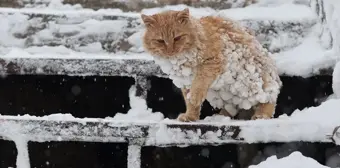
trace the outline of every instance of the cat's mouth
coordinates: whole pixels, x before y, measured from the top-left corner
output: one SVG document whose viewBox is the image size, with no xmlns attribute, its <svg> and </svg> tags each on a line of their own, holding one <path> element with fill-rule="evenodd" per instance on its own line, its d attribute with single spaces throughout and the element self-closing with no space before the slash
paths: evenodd
<svg viewBox="0 0 340 168">
<path fill-rule="evenodd" d="M 160 55 L 163 57 L 165 57 L 169 59 L 172 58 L 176 58 L 178 55 L 177 51 L 175 54 L 175 52 L 173 53 L 164 53 Z"/>
</svg>

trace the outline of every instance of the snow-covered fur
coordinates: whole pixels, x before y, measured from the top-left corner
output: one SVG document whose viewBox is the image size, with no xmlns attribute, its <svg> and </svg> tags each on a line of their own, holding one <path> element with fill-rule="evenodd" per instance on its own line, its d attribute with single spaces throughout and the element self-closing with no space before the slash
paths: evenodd
<svg viewBox="0 0 340 168">
<path fill-rule="evenodd" d="M 231 20 L 222 20 L 221 18 L 207 17 L 200 19 L 200 20 L 190 17 L 190 22 L 198 37 L 194 40 L 197 40 L 192 48 L 182 51 L 170 56 L 160 54 L 152 50 L 149 44 L 145 44 L 145 48 L 154 56 L 155 61 L 165 73 L 169 74 L 169 77 L 177 87 L 191 91 L 193 82 L 196 74 L 204 65 L 206 61 L 222 59 L 216 63 L 221 64 L 221 69 L 216 76 L 209 86 L 205 97 L 213 107 L 226 110 L 231 116 L 235 116 L 240 109 L 245 109 L 247 110 L 260 104 L 268 103 L 273 104 L 275 109 L 276 102 L 282 83 L 278 75 L 274 61 L 270 57 L 268 51 L 262 47 L 260 43 L 247 30 Z M 213 51 L 205 52 L 210 47 L 218 47 L 221 42 L 220 49 L 215 57 Z M 216 26 L 216 30 L 206 30 L 215 27 L 208 24 L 217 24 L 214 22 L 223 22 Z M 211 37 L 210 33 L 215 31 L 218 32 L 217 36 L 215 40 Z M 187 94 L 186 99 L 190 100 L 193 94 Z M 217 44 L 213 46 L 209 46 L 212 42 Z M 210 72 L 205 72 L 208 77 Z M 210 43 L 209 39 L 213 39 Z"/>
<path fill-rule="evenodd" d="M 260 48 L 260 53 L 256 56 L 251 54 L 250 50 L 245 45 L 232 43 L 227 35 L 222 37 L 224 44 L 223 54 L 226 60 L 223 73 L 215 80 L 208 91 L 206 98 L 211 105 L 216 108 L 224 108 L 234 117 L 237 113 L 238 109 L 245 109 L 247 110 L 259 103 L 264 103 L 268 102 L 275 103 L 279 94 L 282 84 L 277 73 L 273 60 L 268 57 L 268 52 L 265 48 Z M 169 74 L 169 77 L 177 87 L 190 89 L 195 71 L 185 65 L 191 62 L 190 64 L 197 64 L 192 56 L 197 54 L 197 50 L 194 49 L 188 52 L 183 53 L 172 59 L 165 59 L 161 57 L 155 57 L 155 63 L 159 65 L 164 73 Z M 268 82 L 265 87 L 263 87 L 264 83 L 262 72 L 266 72 L 267 76 L 265 77 Z M 253 45 L 260 45 L 258 42 Z"/>
</svg>

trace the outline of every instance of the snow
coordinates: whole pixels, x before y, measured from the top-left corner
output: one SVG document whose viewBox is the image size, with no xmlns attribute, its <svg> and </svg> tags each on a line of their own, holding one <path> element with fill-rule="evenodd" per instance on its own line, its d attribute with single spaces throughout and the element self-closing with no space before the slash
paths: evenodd
<svg viewBox="0 0 340 168">
<path fill-rule="evenodd" d="M 302 5 L 292 4 L 286 3 L 276 6 L 270 7 L 270 8 L 263 6 L 250 6 L 244 9 L 234 8 L 226 10 L 222 10 L 218 12 L 217 16 L 224 16 L 237 20 L 272 20 L 285 22 L 286 21 L 290 21 L 295 20 L 293 21 L 303 22 L 307 20 L 314 20 L 316 16 L 316 15 L 308 6 Z"/>
<path fill-rule="evenodd" d="M 340 1 L 334 0 L 326 0 L 328 1 L 323 1 L 323 5 L 324 9 L 322 11 L 325 13 L 320 14 L 321 20 L 324 16 L 325 22 L 324 21 L 322 25 L 323 27 L 321 34 L 323 42 L 323 43 L 330 44 L 329 49 L 331 54 L 335 55 L 339 60 L 340 58 L 340 11 L 339 13 L 340 7 Z"/>
<path fill-rule="evenodd" d="M 118 113 L 114 116 L 112 120 L 134 122 L 132 121 L 139 121 L 144 121 L 142 120 L 149 121 L 160 121 L 164 119 L 164 117 L 162 113 L 158 112 L 152 112 L 152 109 L 148 108 L 146 102 L 147 101 L 142 98 L 138 97 L 135 96 L 136 92 L 136 87 L 134 86 L 132 86 L 129 91 L 130 105 L 131 109 L 127 112 L 127 114 Z M 109 119 L 111 118 L 106 118 Z"/>
<path fill-rule="evenodd" d="M 6 49 L 1 50 L 1 46 L 0 48 L 0 52 L 5 53 L 0 57 L 3 59 L 19 58 L 48 59 L 57 59 L 55 58 L 62 59 L 96 59 L 117 60 L 131 60 L 129 59 L 138 60 L 147 60 L 151 61 L 154 59 L 149 55 L 144 53 L 138 54 L 117 54 L 113 55 L 108 53 L 99 53 L 101 54 L 82 52 L 77 52 L 63 46 L 42 46 L 40 47 L 36 46 L 32 46 L 34 47 L 29 47 L 25 49 L 18 48 L 14 48 Z"/>
<path fill-rule="evenodd" d="M 275 156 L 270 156 L 272 157 L 267 158 L 267 160 L 257 165 L 253 165 L 248 167 L 251 168 L 274 168 L 272 167 L 279 168 L 300 168 L 304 167 L 313 168 L 330 168 L 322 165 L 313 159 L 308 157 L 303 156 L 300 152 L 294 152 L 289 155 L 289 156 L 279 159 Z"/>
<path fill-rule="evenodd" d="M 0 8 L 0 22 L 4 25 L 0 29 L 0 33 L 5 37 L 0 39 L 0 49 L 1 57 L 10 58 L 16 58 L 20 57 L 31 58 L 31 57 L 38 58 L 58 58 L 67 59 L 67 57 L 74 58 L 82 58 L 86 55 L 92 58 L 109 59 L 117 56 L 124 59 L 123 55 L 128 54 L 126 58 L 137 57 L 151 59 L 148 54 L 144 53 L 141 38 L 144 30 L 137 26 L 132 29 L 133 33 L 127 40 L 132 46 L 128 53 L 108 53 L 102 49 L 98 41 L 91 42 L 83 46 L 78 46 L 76 41 L 84 37 L 93 34 L 98 34 L 98 30 L 102 30 L 100 34 L 104 35 L 110 32 L 115 32 L 113 37 L 116 41 L 122 38 L 122 32 L 127 24 L 126 20 L 102 20 L 103 16 L 114 16 L 135 18 L 139 23 L 140 13 L 124 12 L 119 9 L 104 9 L 98 10 L 86 9 L 76 6 L 63 5 L 58 1 L 53 1 L 48 8 L 23 8 L 19 9 L 5 8 Z M 242 9 L 236 8 L 225 10 L 215 10 L 211 8 L 199 8 L 189 7 L 191 14 L 196 17 L 211 15 L 216 15 L 233 18 L 261 33 L 262 26 L 266 26 L 275 25 L 278 29 L 281 23 L 302 23 L 306 25 L 295 28 L 297 29 L 306 30 L 301 33 L 295 32 L 286 32 L 286 27 L 273 36 L 271 33 L 258 35 L 259 40 L 264 44 L 268 44 L 270 50 L 281 50 L 283 51 L 272 55 L 277 62 L 280 74 L 291 75 L 296 75 L 306 77 L 317 74 L 320 69 L 334 66 L 335 54 L 327 54 L 316 34 L 320 32 L 320 25 L 314 26 L 311 30 L 308 25 L 312 25 L 317 21 L 317 17 L 309 7 L 303 2 L 296 2 L 291 0 L 286 2 L 280 1 L 270 1 L 266 0 L 259 3 Z M 56 22 L 49 23 L 47 28 L 42 30 L 33 36 L 33 45 L 42 45 L 54 40 L 53 34 L 68 34 L 77 33 L 69 39 L 65 38 L 58 42 L 63 45 L 72 43 L 73 49 L 67 48 L 63 46 L 49 47 L 51 46 L 25 46 L 26 39 L 14 38 L 13 34 L 25 34 L 29 25 L 37 25 L 41 24 L 39 20 L 34 20 L 27 21 L 28 16 L 24 14 L 45 14 L 57 16 L 66 16 L 70 19 L 61 22 L 70 23 L 79 23 L 77 24 L 60 24 Z M 170 9 L 177 10 L 184 9 L 187 5 L 170 5 L 158 8 L 143 9 L 141 13 L 150 14 Z M 18 50 L 22 50 L 31 54 L 23 53 L 18 53 Z M 336 24 L 329 24 L 329 26 L 336 27 Z M 304 34 L 310 34 L 305 39 Z M 333 11 L 333 18 L 337 17 Z M 334 28 L 331 29 L 335 37 Z M 264 6 L 271 4 L 270 8 Z M 141 52 L 144 56 L 140 57 Z"/>
<path fill-rule="evenodd" d="M 333 73 L 332 80 L 332 87 L 334 94 L 334 96 L 340 99 L 340 60 L 335 66 Z"/>
<path fill-rule="evenodd" d="M 18 154 L 17 153 L 16 166 L 18 168 L 30 168 L 29 154 L 28 149 L 28 142 L 24 139 L 21 137 L 17 137 L 12 139 L 15 143 Z"/>
<path fill-rule="evenodd" d="M 140 168 L 141 166 L 141 159 L 140 161 L 141 153 L 141 146 L 139 145 L 129 145 L 128 148 L 128 152 L 127 167 L 130 168 Z"/>
<path fill-rule="evenodd" d="M 334 66 L 334 62 L 337 58 L 332 55 L 327 55 L 326 49 L 322 48 L 317 37 L 312 35 L 308 36 L 300 45 L 290 50 L 275 54 L 271 57 L 274 58 L 280 74 L 285 74 L 289 76 L 297 76 L 308 77 L 318 73 L 322 69 L 326 69 Z"/>
</svg>

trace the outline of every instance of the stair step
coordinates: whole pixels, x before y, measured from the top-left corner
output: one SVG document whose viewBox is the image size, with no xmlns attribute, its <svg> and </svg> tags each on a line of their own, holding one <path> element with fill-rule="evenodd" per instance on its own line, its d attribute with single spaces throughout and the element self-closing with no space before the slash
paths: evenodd
<svg viewBox="0 0 340 168">
<path fill-rule="evenodd" d="M 64 4 L 75 5 L 76 8 L 81 6 L 85 8 L 89 8 L 97 10 L 97 9 L 118 8 L 124 11 L 140 11 L 145 8 L 149 8 L 160 7 L 166 5 L 185 4 L 194 7 L 209 7 L 217 9 L 225 9 L 239 7 L 243 7 L 253 2 L 253 0 L 63 0 L 63 2 L 58 1 L 54 0 L 0 0 L 0 3 L 2 7 L 20 8 L 25 7 L 34 7 L 51 6 L 55 5 Z"/>
<path fill-rule="evenodd" d="M 141 76 L 154 76 L 167 78 L 169 76 L 163 72 L 158 65 L 154 63 L 153 58 L 149 55 L 144 53 L 132 55 L 132 54 L 117 55 L 103 54 L 91 54 L 69 51 L 65 51 L 61 54 L 45 51 L 53 51 L 53 48 L 41 48 L 41 50 L 28 52 L 21 49 L 11 49 L 8 53 L 4 54 L 0 57 L 0 74 L 6 75 L 7 74 L 33 75 L 37 74 L 52 75 L 88 76 L 94 75 L 101 76 L 126 76 L 130 77 Z M 311 59 L 311 61 L 305 61 L 293 54 L 284 54 L 273 55 L 273 57 L 277 64 L 280 76 L 301 76 L 305 78 L 316 75 L 327 75 L 331 76 L 333 72 L 332 64 L 334 61 L 328 58 L 322 59 L 321 55 L 319 59 Z"/>
<path fill-rule="evenodd" d="M 101 50 L 114 53 L 125 52 L 141 53 L 143 50 L 141 38 L 145 27 L 141 24 L 140 13 L 127 13 L 117 10 L 100 10 L 102 11 L 77 10 L 69 11 L 26 9 L 22 9 L 0 8 L 0 22 L 8 28 L 5 30 L 8 38 L 4 41 L 0 42 L 0 46 L 25 48 L 35 46 L 55 46 L 62 45 L 73 50 L 78 51 L 91 52 L 88 47 L 93 47 L 97 48 L 92 52 L 97 52 Z M 298 16 L 290 20 L 286 19 L 266 18 L 261 17 L 257 18 L 252 17 L 238 18 L 236 15 L 246 9 L 233 10 L 231 11 L 206 11 L 203 15 L 200 9 L 193 9 L 192 12 L 194 16 L 214 15 L 227 16 L 232 18 L 234 17 L 244 25 L 253 30 L 260 42 L 272 52 L 277 52 L 296 45 L 300 41 L 294 39 L 302 39 L 313 25 L 316 24 L 316 18 L 311 15 L 304 17 L 302 22 Z M 281 43 L 277 46 L 268 46 L 271 44 L 275 44 L 281 39 L 284 34 L 286 41 L 292 39 L 290 43 Z M 300 6 L 296 9 L 303 9 L 308 12 L 308 7 Z M 258 10 L 252 10 L 252 14 Z M 153 12 L 151 10 L 144 13 Z"/>
<path fill-rule="evenodd" d="M 140 18 L 140 13 L 124 12 L 118 9 L 102 10 L 95 11 L 91 10 L 68 10 L 0 8 L 0 21 L 5 28 L 2 33 L 8 35 L 0 43 L 0 53 L 3 59 L 1 64 L 7 68 L 3 73 L 38 73 L 40 69 L 43 73 L 79 75 L 88 74 L 111 75 L 149 75 L 164 76 L 150 56 L 144 52 L 141 41 L 144 28 Z M 197 17 L 212 15 L 216 15 L 233 18 L 254 31 L 259 42 L 270 51 L 275 53 L 273 57 L 277 61 L 280 75 L 309 77 L 316 74 L 331 75 L 333 58 L 324 57 L 324 51 L 318 43 L 317 37 L 308 37 L 317 28 L 318 19 L 309 7 L 302 5 L 287 4 L 270 7 L 252 7 L 221 10 L 191 8 L 191 14 Z M 163 8 L 142 10 L 146 15 L 168 9 L 181 10 L 176 6 L 168 6 Z M 130 60 L 130 57 L 139 58 L 128 66 L 124 59 Z M 74 69 L 83 59 L 87 60 L 81 63 L 84 68 Z M 146 66 L 151 69 L 141 71 L 136 67 L 143 68 L 140 66 Z M 282 13 L 289 10 L 291 12 L 282 18 Z M 307 51 L 311 51 L 308 55 L 308 59 L 304 56 Z M 32 60 L 40 62 L 36 65 L 32 64 Z M 90 66 L 96 63 L 96 67 Z M 91 62 L 88 58 L 92 58 Z"/>
</svg>

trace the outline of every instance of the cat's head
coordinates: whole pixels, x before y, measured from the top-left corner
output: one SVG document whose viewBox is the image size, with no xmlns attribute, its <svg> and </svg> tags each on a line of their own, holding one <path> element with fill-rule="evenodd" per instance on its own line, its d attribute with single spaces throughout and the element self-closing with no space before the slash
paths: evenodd
<svg viewBox="0 0 340 168">
<path fill-rule="evenodd" d="M 181 53 L 191 49 L 195 43 L 195 40 L 197 36 L 197 32 L 194 30 L 194 26 L 190 19 L 189 9 L 187 8 L 181 11 L 167 11 L 152 15 L 149 16 L 142 14 L 141 17 L 146 27 L 146 31 L 143 38 L 144 48 L 152 54 L 167 58 L 173 57 Z"/>
</svg>

